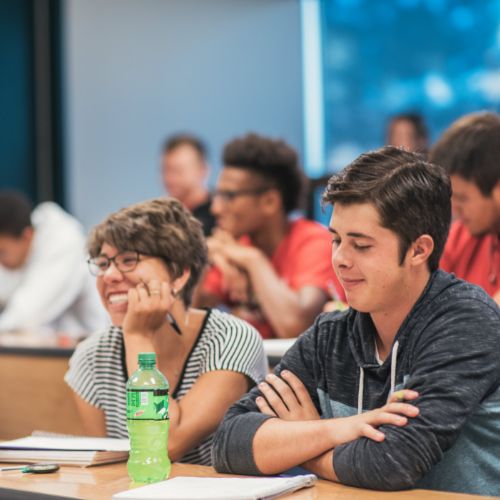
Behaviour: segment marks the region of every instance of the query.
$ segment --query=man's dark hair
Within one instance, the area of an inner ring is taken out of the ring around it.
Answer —
[[[5,236],[20,237],[24,229],[31,226],[31,217],[32,205],[30,201],[26,196],[19,192],[13,191],[0,191],[0,234]]]
[[[428,260],[428,265],[431,272],[437,268],[448,234],[451,218],[451,187],[449,178],[443,168],[425,161],[419,154],[389,146],[377,150],[362,154],[342,171],[332,176],[323,195],[323,202],[346,204],[372,203],[378,211],[382,226],[394,232],[400,239],[400,264],[402,264],[408,248],[420,236],[426,234],[432,236],[434,243],[434,249]]]
[[[489,112],[481,112],[463,116],[452,124],[444,133],[431,150],[430,157],[432,161],[444,167],[450,175],[456,174],[468,181],[476,184],[484,196],[489,196],[500,179],[500,115]]]
[[[181,146],[187,145],[193,148],[199,155],[202,160],[205,160],[207,155],[207,149],[204,143],[198,138],[190,134],[182,134],[174,135],[166,139],[163,145],[162,152],[164,154],[169,153],[175,149]]]
[[[427,143],[429,135],[428,130],[423,117],[421,114],[414,112],[409,112],[407,113],[403,113],[397,114],[391,117],[389,124],[389,129],[395,122],[402,121],[406,121],[410,123],[415,131],[417,138],[425,143]]]
[[[251,133],[241,137],[235,138],[226,145],[223,152],[223,161],[224,167],[238,168],[247,170],[257,174],[271,187],[275,187],[281,194],[284,209],[286,214],[301,206],[304,182],[304,177],[295,150],[282,140],[277,140]]]

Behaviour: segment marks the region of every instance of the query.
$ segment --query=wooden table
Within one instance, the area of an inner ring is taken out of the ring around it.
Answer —
[[[56,498],[87,499],[97,500],[110,499],[115,493],[129,489],[132,485],[127,475],[125,463],[121,463],[87,468],[67,467],[62,467],[59,472],[44,475],[24,474],[17,471],[7,472],[0,472],[0,499],[16,500],[22,498],[33,498],[51,500]],[[490,497],[437,492],[425,490],[415,490],[399,492],[380,492],[349,487],[320,480],[315,487],[302,490],[280,498],[295,500],[317,500],[322,499],[347,500],[484,500]],[[217,474],[211,467],[181,464],[173,464],[171,477],[181,476],[216,477],[232,477],[227,475]]]

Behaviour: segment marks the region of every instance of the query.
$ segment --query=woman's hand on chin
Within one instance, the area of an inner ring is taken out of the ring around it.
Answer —
[[[128,303],[127,312],[123,321],[122,329],[125,335],[140,335],[153,336],[165,323],[167,314],[172,306],[175,299],[172,294],[170,286],[167,282],[161,282],[157,280],[152,280],[148,283],[141,282],[134,288],[129,289],[128,294]]]

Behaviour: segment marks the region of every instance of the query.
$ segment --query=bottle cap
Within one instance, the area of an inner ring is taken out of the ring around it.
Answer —
[[[140,365],[147,364],[156,364],[156,353],[152,352],[147,352],[149,353],[139,353],[138,357],[138,361]]]

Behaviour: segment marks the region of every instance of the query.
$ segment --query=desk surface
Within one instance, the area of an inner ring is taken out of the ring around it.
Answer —
[[[72,354],[76,345],[76,340],[65,335],[53,335],[39,334],[27,332],[0,332],[0,354],[6,354],[43,357],[45,356],[69,358]]]
[[[5,472],[0,472],[0,498],[30,498],[32,493],[34,498],[43,498],[47,499],[61,497],[66,498],[93,499],[97,500],[110,499],[115,493],[129,489],[131,485],[127,475],[125,463],[121,463],[87,468],[67,467],[62,467],[59,472],[44,475],[24,474],[17,471]],[[292,500],[313,500],[323,499],[348,500],[382,500],[386,499],[403,500],[482,500],[493,497],[436,492],[424,490],[416,490],[400,492],[380,492],[353,488],[320,480],[315,487],[302,490],[293,494],[282,497]],[[171,476],[231,477],[215,473],[212,468],[208,467],[183,464],[173,464]]]

